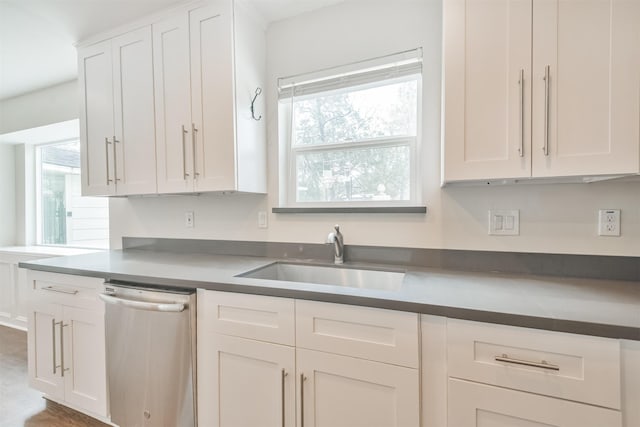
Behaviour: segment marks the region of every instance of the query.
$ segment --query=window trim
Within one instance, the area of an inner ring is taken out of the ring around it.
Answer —
[[[409,52],[419,52],[420,66],[419,71],[415,71],[401,75],[390,76],[363,84],[356,82],[352,85],[342,86],[338,88],[308,93],[296,98],[294,94],[295,88],[287,87],[288,92],[283,92],[279,86],[278,112],[279,170],[279,207],[283,212],[292,213],[299,209],[335,208],[343,211],[361,208],[385,208],[411,207],[422,206],[422,175],[419,167],[422,151],[423,84],[421,63],[422,53],[421,48]],[[417,82],[416,136],[395,136],[344,142],[293,146],[293,121],[292,104],[297,99],[311,97],[316,93],[322,93],[346,91],[351,87],[373,87],[384,86],[379,83],[391,84],[399,82],[413,80]],[[325,202],[321,201],[309,202],[297,202],[296,154],[302,152],[314,152],[348,150],[360,148],[404,145],[400,141],[406,141],[410,151],[410,174],[409,179],[410,185],[409,200],[369,201],[339,201]],[[329,69],[324,71],[308,74],[316,76],[316,80],[320,80],[317,75],[322,72],[329,72],[336,69]],[[285,80],[291,81],[293,77],[278,80],[279,84]],[[335,80],[335,72],[329,76]],[[374,61],[380,61],[379,57]]]

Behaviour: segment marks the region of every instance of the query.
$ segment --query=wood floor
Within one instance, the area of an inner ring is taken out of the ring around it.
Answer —
[[[0,325],[0,427],[108,427],[107,425],[83,414],[44,399],[40,393],[28,387],[27,366],[27,336],[26,332],[6,327]]]

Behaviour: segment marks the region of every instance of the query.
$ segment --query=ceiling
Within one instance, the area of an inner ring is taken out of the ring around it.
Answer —
[[[12,97],[74,79],[77,75],[76,51],[73,44],[92,35],[137,19],[175,4],[184,3],[184,0],[0,0],[0,100]],[[283,19],[339,2],[344,0],[245,0],[253,4],[268,23]]]

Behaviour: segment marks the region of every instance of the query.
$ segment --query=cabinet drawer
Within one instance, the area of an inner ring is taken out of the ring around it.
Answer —
[[[311,349],[389,363],[414,368],[418,368],[418,314],[365,307],[300,300],[296,300],[296,339],[297,347]]]
[[[449,319],[447,323],[449,376],[481,382],[571,400],[618,409],[620,408],[620,345],[619,340],[491,324],[487,324]]]
[[[622,423],[621,412],[614,410],[538,395],[455,379],[450,379],[448,390],[448,425],[452,427],[467,427],[482,426],[523,427],[621,427]]]
[[[294,318],[294,301],[291,299],[265,296],[203,290],[199,289],[197,294],[198,304],[198,327],[212,332],[286,345],[295,345]]]
[[[43,301],[49,303],[54,303],[74,307],[97,310],[103,310],[104,306],[97,296],[101,291],[104,283],[104,279],[88,277],[36,271],[28,271],[27,274],[29,288],[33,293],[34,300]]]

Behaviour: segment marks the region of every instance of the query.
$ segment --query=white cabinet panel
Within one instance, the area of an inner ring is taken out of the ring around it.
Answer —
[[[70,403],[102,416],[107,414],[105,346],[104,313],[72,307],[64,307],[63,312],[64,321],[62,330],[65,335],[62,339],[64,347],[65,393],[65,400]]]
[[[0,322],[10,322],[17,302],[15,285],[13,264],[6,262],[0,262]]]
[[[450,379],[448,395],[448,425],[452,427],[613,427],[621,427],[621,413],[617,411],[533,394],[454,379]]]
[[[444,0],[443,182],[626,174],[640,172],[640,23],[640,3],[634,0]]]
[[[530,132],[531,78],[531,0],[445,0],[444,5],[444,137],[445,180],[487,179],[503,177],[528,177],[531,173]]]
[[[189,11],[190,35],[192,102],[192,117],[196,151],[194,170],[196,191],[222,191],[236,188],[236,166],[234,120],[233,107],[234,103],[233,48],[233,29],[232,2],[225,0],[216,0],[210,5]]]
[[[534,2],[533,99],[533,176],[547,176],[634,173],[639,172],[640,144],[640,96],[640,2],[627,0],[542,0]],[[549,67],[549,93],[548,106],[545,100],[545,68]],[[548,130],[545,126],[545,113],[548,109]],[[547,151],[545,156],[545,135],[548,131]]]
[[[64,379],[61,372],[62,366],[60,357],[62,340],[61,336],[62,324],[62,309],[60,305],[43,302],[34,302],[30,310],[28,333],[28,369],[30,386],[48,395],[60,398],[64,398]]]
[[[199,402],[199,424],[214,427],[260,426],[269,427],[295,427],[295,348],[222,335],[206,333],[199,347],[199,389],[198,394],[201,398]]]
[[[450,376],[577,401],[619,409],[620,405],[620,345],[618,340],[538,330],[449,319],[447,328],[448,336],[448,367]],[[502,357],[508,361],[496,360]]]
[[[419,375],[417,370],[413,369],[310,350],[299,349],[296,351],[298,376],[300,386],[299,425],[310,427],[382,427],[401,426],[414,427],[420,424],[419,403]]]
[[[304,348],[325,351],[416,368],[419,364],[418,355],[418,314],[366,307],[362,307],[301,300],[296,300],[296,346]]]
[[[235,293],[198,290],[198,320],[199,328],[217,333],[294,346],[295,342],[295,308],[293,299]]]
[[[157,146],[158,193],[166,193],[224,191],[266,192],[266,155],[265,120],[255,121],[250,114],[250,102],[257,87],[264,87],[265,61],[265,40],[263,23],[252,20],[253,14],[244,12],[244,7],[230,0],[213,0],[204,5],[194,6],[182,13],[153,24]]]
[[[117,195],[156,193],[156,188],[153,80],[151,38],[151,28],[148,26],[112,39],[112,51],[113,59],[115,146],[116,160],[114,165]]]
[[[82,195],[103,196],[154,193],[156,189],[153,79],[151,37],[150,25],[111,39],[78,49],[81,104],[80,127],[82,170]]]
[[[80,128],[82,180],[82,195],[87,196],[111,195],[115,194],[113,143],[114,126],[112,66],[111,41],[107,40],[78,50],[79,72],[79,82],[81,98],[80,105]]]
[[[104,305],[98,298],[98,289],[103,280],[99,279],[35,271],[28,271],[27,276],[28,282],[32,287],[32,301],[29,308],[28,349],[28,370],[30,386],[54,398],[59,402],[104,420],[107,416],[104,309]]]
[[[176,193],[193,191],[193,146],[191,133],[189,55],[189,16],[185,13],[173,16],[153,25],[154,80],[155,100],[157,169],[159,193]]]

